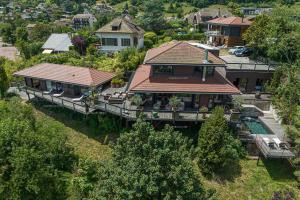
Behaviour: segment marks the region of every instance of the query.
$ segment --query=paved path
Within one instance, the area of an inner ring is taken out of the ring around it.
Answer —
[[[284,140],[284,130],[282,126],[276,121],[271,113],[264,113],[264,116],[259,117],[260,120],[275,134],[279,139]]]

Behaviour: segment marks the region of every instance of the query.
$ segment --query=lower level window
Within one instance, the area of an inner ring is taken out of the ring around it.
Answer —
[[[121,41],[121,45],[124,46],[130,46],[130,39],[126,38],[122,38]]]
[[[118,46],[118,43],[117,38],[102,38],[102,45],[105,46]]]

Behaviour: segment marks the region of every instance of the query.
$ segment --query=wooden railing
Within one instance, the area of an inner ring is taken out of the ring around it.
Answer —
[[[126,105],[115,104],[111,104],[106,101],[100,100],[99,99],[92,102],[88,101],[79,103],[67,99],[62,97],[55,97],[49,94],[44,94],[43,92],[36,89],[24,87],[18,89],[22,90],[28,94],[31,94],[37,97],[39,97],[49,101],[50,102],[61,105],[70,109],[74,111],[86,114],[99,111],[108,113],[122,117],[131,120],[137,120],[138,116],[142,115],[144,119],[148,120],[175,121],[200,121],[204,120],[203,115],[210,116],[211,112],[187,111],[176,111],[176,112],[169,110],[148,110],[146,111],[124,106]],[[225,115],[229,117],[230,113],[228,111]]]

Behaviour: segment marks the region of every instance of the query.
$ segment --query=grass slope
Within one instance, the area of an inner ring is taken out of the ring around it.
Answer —
[[[256,164],[257,160],[250,160],[246,159],[241,161],[239,166],[231,166],[220,177],[212,179],[202,178],[205,188],[212,188],[216,190],[218,199],[227,200],[231,199],[248,200],[261,200],[270,199],[275,191],[286,189],[292,190],[295,194],[297,199],[300,199],[300,192],[297,188],[295,177],[293,175],[293,170],[287,162],[288,161],[274,160],[266,160],[260,161],[258,167]],[[40,110],[36,110],[36,113],[39,118],[48,118],[46,119],[60,124],[62,128],[68,137],[68,143],[75,148],[75,152],[81,157],[84,158],[88,157],[95,160],[109,159],[111,155],[111,148],[107,145],[102,144],[103,139],[103,135],[91,132],[85,122],[67,116],[66,114],[71,112],[60,111],[61,109],[46,108],[35,106]],[[114,134],[112,137],[114,139],[118,136]]]
[[[258,167],[256,164],[257,160],[248,160],[246,159],[241,161],[240,168],[236,167],[232,167],[227,173],[225,178],[216,180],[210,180],[203,178],[205,187],[207,187],[216,189],[218,195],[218,199],[227,200],[231,199],[248,200],[262,200],[271,199],[274,192],[280,190],[289,189],[293,191],[296,195],[296,199],[300,199],[300,191],[297,189],[295,177],[293,175],[293,170],[286,161],[278,160],[266,160],[260,161]],[[223,180],[227,178],[228,180]]]
[[[42,111],[40,110],[35,110],[36,115],[37,115],[39,120],[39,118],[46,118],[46,121],[52,121],[59,124],[62,128],[68,138],[68,144],[69,144],[73,147],[74,147],[75,152],[79,157],[84,158],[90,158],[94,160],[98,160],[109,159],[111,155],[111,148],[107,145],[101,144],[98,140],[93,137],[87,135],[86,132],[81,131],[73,126],[74,124],[78,124],[78,122],[70,120],[68,124],[65,123],[66,120],[57,120],[60,119],[58,118],[63,119],[53,113],[51,114],[48,110],[44,109]]]

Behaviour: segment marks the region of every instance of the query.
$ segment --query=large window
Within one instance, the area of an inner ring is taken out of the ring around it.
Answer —
[[[207,76],[213,76],[214,74],[214,67],[207,66],[209,67],[206,68],[206,72]]]
[[[230,30],[230,36],[234,36],[238,37],[241,36],[241,28],[239,27],[231,27]]]
[[[134,37],[134,46],[137,46],[138,44],[138,38],[136,37]]]
[[[153,66],[153,71],[154,73],[163,74],[172,74],[173,72],[173,67],[171,66]]]
[[[121,41],[121,45],[124,46],[130,46],[130,39],[128,38],[122,38]]]
[[[118,46],[118,43],[117,38],[102,38],[102,45],[105,46]]]

